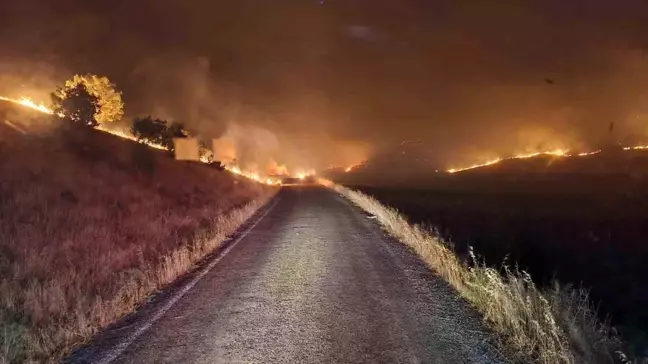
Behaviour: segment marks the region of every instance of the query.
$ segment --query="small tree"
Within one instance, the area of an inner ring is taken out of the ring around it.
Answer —
[[[135,118],[131,127],[131,131],[138,141],[142,142],[158,144],[167,147],[166,138],[166,121],[159,119],[154,119],[149,116],[142,118]]]
[[[135,118],[132,126],[131,131],[138,141],[143,142],[158,144],[173,152],[174,150],[173,138],[185,138],[189,136],[189,134],[182,123],[176,122],[168,123],[167,121],[159,119],[154,119],[150,116],[143,118]]]
[[[52,96],[54,113],[62,115],[74,122],[93,127],[99,124],[98,123],[95,116],[99,107],[99,101],[98,97],[91,94],[83,84],[79,84],[74,87],[66,90],[64,94],[59,88]]]
[[[75,75],[69,80],[67,80],[63,86],[58,88],[52,96],[55,109],[64,100],[70,97],[79,86],[82,86],[86,92],[96,98],[96,106],[95,113],[93,118],[97,124],[102,124],[119,120],[122,118],[124,104],[121,97],[121,92],[117,91],[114,84],[112,84],[108,78],[89,74],[85,75]],[[61,110],[64,114],[66,110]]]
[[[90,74],[84,75],[76,75],[71,79],[65,82],[66,88],[72,88],[79,84],[83,84],[90,93],[98,97],[100,107],[97,109],[96,120],[100,123],[106,123],[120,120],[123,116],[123,112],[124,104],[121,97],[121,92],[117,91],[115,86],[108,78]]]

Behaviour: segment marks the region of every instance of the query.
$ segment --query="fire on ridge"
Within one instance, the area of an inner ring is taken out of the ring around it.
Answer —
[[[272,185],[280,185],[282,176],[264,177],[258,173],[241,169],[237,164],[228,164],[223,167],[230,172],[247,178],[263,184]],[[30,98],[26,97],[22,97],[18,99],[0,96],[0,100],[24,106],[48,115],[55,115],[54,111],[42,103],[36,103]],[[115,136],[133,141],[142,142],[149,147],[162,150],[168,149],[161,145],[154,143],[138,141],[136,137],[129,132],[115,129],[108,128],[100,124],[97,129]],[[314,170],[307,171],[301,170],[296,173],[297,178],[303,179],[316,174]],[[288,170],[282,165],[280,170],[283,175],[288,175]],[[206,160],[200,160],[206,163]],[[61,117],[64,115],[56,115]]]
[[[31,99],[27,97],[22,97],[18,99],[8,98],[9,97],[0,96],[0,100],[1,100],[24,106],[38,111],[46,114],[53,115],[54,112],[42,103],[38,104]]]
[[[597,154],[601,152],[601,150],[590,151],[590,152],[573,153],[568,150],[560,149],[554,150],[516,155],[506,158],[498,158],[482,163],[459,168],[452,168],[447,170],[447,172],[452,174],[464,171],[488,166],[493,165],[506,160],[526,159],[544,155],[548,156],[561,157],[586,156]]]
[[[565,157],[586,156],[598,154],[602,150],[576,153],[563,149],[556,149],[547,151],[519,154],[508,157],[500,157],[483,162],[471,165],[447,169],[446,172],[452,174],[460,172],[494,165],[507,160],[526,159],[544,155],[558,157]],[[281,179],[274,177],[262,177],[257,172],[253,172],[242,170],[238,165],[232,164],[224,167],[232,173],[237,174],[264,184],[275,185],[281,184]],[[27,97],[22,97],[18,99],[0,96],[0,100],[7,101],[12,103],[21,105],[46,114],[54,115],[53,111],[42,103],[37,103]],[[105,126],[99,125],[97,129],[127,140],[138,141],[131,133],[118,130],[106,128]],[[641,150],[648,149],[648,145],[636,145],[622,148],[626,151],[633,150]],[[299,171],[296,175],[298,178],[303,179],[311,175],[315,175],[315,171]],[[365,161],[344,167],[344,171],[348,173],[363,165]],[[152,148],[166,150],[166,147],[153,143],[144,143]],[[288,171],[282,166],[285,175],[288,175]]]

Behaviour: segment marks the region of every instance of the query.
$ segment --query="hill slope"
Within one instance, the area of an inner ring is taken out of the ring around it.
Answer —
[[[45,361],[55,360],[108,324],[131,311],[151,294],[190,269],[271,197],[277,190],[203,165],[174,161],[166,153],[87,128],[74,129],[58,127],[59,120],[51,120],[18,107],[1,103],[0,109],[0,292],[0,362]]]

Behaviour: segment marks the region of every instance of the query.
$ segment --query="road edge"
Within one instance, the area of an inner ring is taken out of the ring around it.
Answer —
[[[63,362],[70,364],[90,363],[103,364],[110,364],[125,352],[132,343],[145,333],[168,311],[182,298],[255,228],[274,208],[281,199],[278,192],[266,205],[262,207],[250,218],[246,221],[228,238],[224,240],[212,253],[208,255],[192,270],[179,277],[165,289],[153,295],[137,309],[102,331],[86,345],[72,352]]]

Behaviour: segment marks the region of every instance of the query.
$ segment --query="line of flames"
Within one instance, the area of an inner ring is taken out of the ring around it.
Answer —
[[[516,155],[506,158],[499,157],[485,162],[458,168],[451,168],[445,171],[452,174],[473,169],[494,165],[506,160],[526,159],[544,155],[558,157],[587,156],[597,154],[601,152],[600,150],[572,154],[570,151],[561,149]],[[235,165],[229,165],[224,168],[235,174],[243,176],[261,183],[272,185],[276,185],[282,182],[276,178],[262,177],[257,173],[241,170],[239,166]],[[18,104],[53,116],[55,112],[42,103],[36,103],[32,99],[25,97],[16,99],[0,96],[0,100]],[[118,130],[106,128],[105,126],[100,125],[97,129],[122,138],[140,142],[135,136],[130,133]],[[639,146],[624,147],[623,150],[641,150],[648,149],[648,145],[637,145]],[[365,161],[349,166],[344,169],[347,173],[352,171],[364,163]],[[301,172],[297,174],[298,178],[303,179],[316,173],[312,172]],[[153,148],[165,150],[168,149],[161,145],[153,143],[144,143]]]
[[[326,170],[330,171],[337,170],[342,170],[346,173],[352,172],[353,171],[362,166],[368,161],[365,160],[360,161],[362,162],[358,162],[347,166],[337,165],[332,164],[327,167]]]
[[[544,155],[558,157],[580,157],[594,155],[602,152],[599,150],[591,151],[587,152],[573,153],[567,150],[556,149],[556,150],[516,155],[506,158],[496,158],[483,163],[476,164],[465,167],[449,169],[445,171],[451,174],[464,171],[488,166],[496,164],[506,160],[524,159]],[[634,146],[625,147],[622,149],[626,151],[635,150],[648,150],[648,145],[638,145]]]
[[[554,150],[530,153],[522,154],[515,155],[507,158],[497,158],[481,163],[459,168],[452,168],[445,171],[451,174],[473,169],[484,167],[496,164],[506,160],[510,160],[525,159],[541,156],[568,157],[579,156],[587,156],[597,154],[601,152],[601,150],[591,151],[589,152],[573,153],[567,150],[561,149]]]
[[[264,177],[255,172],[251,172],[243,170],[237,165],[226,165],[224,168],[230,172],[253,180],[263,184],[272,185],[277,185],[281,184],[281,180],[276,178]],[[18,99],[0,96],[0,100],[1,100],[21,105],[40,112],[50,115],[55,115],[54,111],[42,103],[36,103],[31,99],[26,97],[22,97]],[[121,138],[143,143],[152,148],[163,150],[168,150],[165,146],[159,144],[141,141],[136,138],[132,133],[120,130],[108,128],[105,126],[100,124],[97,128],[99,130]],[[304,172],[300,172],[297,177],[302,179],[314,173],[314,171],[309,173]],[[207,163],[207,159],[201,159],[201,161]],[[63,115],[58,115],[59,117],[63,117]]]
[[[6,101],[24,106],[38,111],[46,114],[53,115],[55,112],[42,103],[36,103],[31,99],[26,97],[22,97],[18,99],[11,98],[0,96],[0,100]]]

